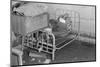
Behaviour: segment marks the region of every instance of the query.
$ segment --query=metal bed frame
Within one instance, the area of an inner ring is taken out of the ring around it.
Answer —
[[[51,54],[53,56],[51,57],[53,61],[54,59],[55,61],[55,54],[56,50],[59,50],[66,46],[75,40],[80,36],[80,16],[78,12],[74,11],[69,11],[70,13],[68,14],[72,14],[74,16],[70,16],[72,21],[74,22],[72,23],[78,23],[77,26],[77,32],[74,32],[74,35],[72,36],[74,36],[71,40],[59,47],[58,46],[67,40],[63,40],[63,42],[61,42],[58,44],[56,44],[56,40],[59,40],[57,39],[56,39],[55,34],[52,32],[48,32],[43,29],[47,28],[49,27],[42,28],[38,30],[29,32],[30,33],[24,33],[24,36],[22,31],[22,52],[24,49],[24,47],[28,47],[36,50],[39,52],[44,52],[48,54]],[[68,35],[69,37],[69,35],[72,31],[72,29],[66,32]],[[47,21],[49,17],[47,16],[48,17],[47,19]],[[77,18],[78,21],[76,21]],[[66,11],[68,12],[68,10]],[[44,14],[46,14],[45,12]],[[43,15],[42,13],[41,15]],[[74,24],[73,26],[75,26]],[[22,66],[22,63],[21,64]]]
[[[75,14],[74,17],[70,17],[75,20],[73,20],[74,24],[76,22],[75,19],[78,18],[77,24],[78,22],[78,29],[76,33],[75,31],[75,34],[73,38],[65,44],[60,47],[57,47],[59,44],[56,45],[55,40],[56,42],[55,36],[51,31],[51,33],[44,30],[39,30],[34,32],[34,31],[29,33],[23,37],[22,45],[26,47],[30,47],[30,48],[38,50],[40,52],[44,52],[52,55],[52,60],[56,59],[55,58],[55,52],[56,50],[60,50],[61,49],[75,40],[80,36],[80,17],[79,13],[74,11]],[[67,33],[69,33],[73,30],[71,30]],[[76,14],[77,16],[78,17],[75,16]],[[62,43],[65,41],[61,42]],[[72,10],[71,12],[73,12]]]

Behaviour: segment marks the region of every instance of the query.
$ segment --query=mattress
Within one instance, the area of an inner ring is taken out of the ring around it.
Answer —
[[[39,30],[40,29],[48,26],[48,14],[46,13],[44,13],[33,17],[29,16],[21,16],[15,15],[11,15],[11,27],[12,25],[11,29],[13,32],[18,33],[24,35],[28,33],[32,32],[36,30]]]

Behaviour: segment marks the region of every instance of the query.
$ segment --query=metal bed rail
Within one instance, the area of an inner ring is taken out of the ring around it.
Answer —
[[[38,32],[33,32],[30,34],[25,36],[23,42],[23,46],[25,46],[38,50],[38,52],[42,52],[42,51],[47,53],[52,54],[52,60],[54,60],[54,54],[56,46],[55,45],[55,38],[53,34],[54,33],[50,33],[43,31],[36,31]]]

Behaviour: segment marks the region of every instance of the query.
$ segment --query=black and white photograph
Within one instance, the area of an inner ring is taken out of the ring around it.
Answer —
[[[11,37],[10,50],[11,48],[10,54],[10,58],[11,66],[30,66],[39,65],[56,64],[71,63],[88,62],[92,62],[96,61],[96,6],[94,5],[89,5],[73,4],[61,3],[43,2],[31,1],[15,0],[11,0],[10,9],[10,19],[11,17],[10,26],[10,33]]]

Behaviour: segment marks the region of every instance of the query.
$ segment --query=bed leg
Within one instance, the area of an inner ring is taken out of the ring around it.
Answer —
[[[55,58],[55,51],[53,51],[52,56],[52,60],[56,59]]]

